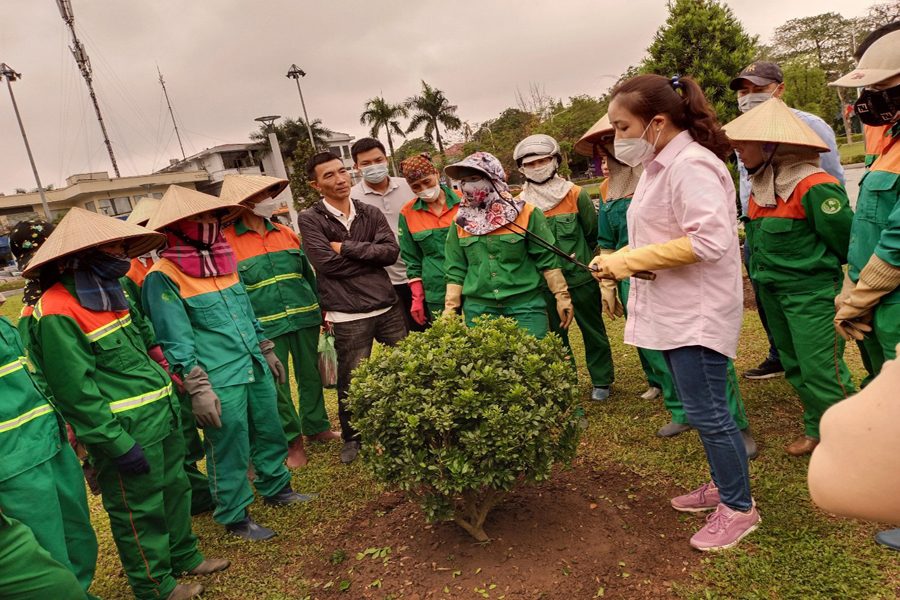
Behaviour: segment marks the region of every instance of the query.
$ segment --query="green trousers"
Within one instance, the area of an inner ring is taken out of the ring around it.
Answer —
[[[274,352],[287,370],[289,355],[293,362],[294,376],[297,381],[299,412],[293,401],[291,390],[292,384],[289,376],[284,384],[276,384],[278,415],[289,445],[302,435],[314,435],[328,430],[332,427],[325,408],[323,389],[318,368],[318,343],[320,327],[317,325],[275,337],[271,340],[275,345]]]
[[[443,303],[436,303],[426,302],[426,308],[431,319],[439,318],[442,314],[445,306]]]
[[[880,372],[885,360],[884,352],[874,332],[865,338],[856,342],[864,367],[866,370],[866,375],[862,381],[860,387],[863,388],[869,384]]]
[[[804,408],[804,424],[806,435],[819,438],[819,420],[826,409],[855,392],[849,371],[843,359],[845,343],[835,330],[833,322],[835,312],[834,301],[837,291],[832,285],[811,292],[794,294],[775,294],[761,284],[759,294],[775,344],[785,370],[785,377],[795,389]]]
[[[666,365],[662,351],[638,348],[638,355],[650,386],[659,387],[662,391],[665,407],[671,414],[672,422],[682,424],[689,424],[683,406],[678,398],[674,383]],[[737,425],[740,430],[746,429],[749,425],[740,390],[737,376],[732,359],[728,359],[728,386],[726,392],[727,402],[731,413]],[[627,305],[627,300],[630,287],[630,280],[619,281],[619,294],[623,305]]]
[[[254,361],[253,383],[215,388],[221,404],[221,428],[204,428],[210,490],[216,504],[213,520],[225,526],[244,520],[246,509],[255,498],[246,474],[252,459],[257,478],[254,484],[263,497],[273,496],[289,485],[291,476],[284,463],[287,456],[287,440],[279,420],[276,391],[270,370]]]
[[[143,475],[120,474],[113,460],[103,455],[93,456],[93,461],[98,470],[98,481],[102,491],[102,500],[109,517],[112,534],[123,567],[135,597],[139,600],[156,600],[167,597],[177,583],[173,575],[193,569],[204,560],[197,548],[197,537],[192,533],[190,512],[191,490],[184,468],[184,439],[180,430],[174,428],[161,442],[142,448],[150,467],[150,473]]]
[[[0,598],[7,600],[86,600],[87,596],[73,573],[50,555],[38,542],[30,528],[19,521],[0,513]]]
[[[586,362],[593,386],[610,386],[614,380],[614,366],[608,338],[603,320],[599,285],[592,281],[585,284],[569,289],[574,309],[574,316],[583,336]],[[556,307],[556,297],[548,289],[544,294],[551,331],[559,335],[564,343],[571,351],[567,331],[559,326],[561,322]]]
[[[195,515],[203,513],[213,509],[215,504],[210,493],[208,477],[198,468],[197,463],[204,458],[205,454],[203,443],[196,425],[192,410],[190,395],[185,392],[181,392],[176,389],[175,393],[180,405],[181,419],[181,427],[184,438],[185,446],[184,469],[191,488],[191,514]]]
[[[91,524],[81,464],[71,446],[61,437],[59,451],[50,459],[18,475],[0,483],[0,504],[6,515],[21,522],[31,528],[39,544],[55,560],[72,571],[85,593],[93,582],[98,552],[97,540]]]
[[[549,331],[549,324],[545,301],[541,295],[536,298],[516,305],[499,307],[484,305],[468,299],[464,300],[464,314],[466,323],[469,327],[474,326],[474,320],[481,315],[504,316],[514,319],[519,325],[529,333],[540,339],[546,336]]]
[[[872,324],[874,337],[880,347],[881,353],[877,355],[881,358],[881,363],[887,360],[897,359],[897,347],[900,342],[900,303],[893,304],[879,304],[875,310]],[[880,372],[881,364],[877,364],[876,374]]]

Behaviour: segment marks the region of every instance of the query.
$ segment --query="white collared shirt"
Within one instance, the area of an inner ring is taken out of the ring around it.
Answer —
[[[399,219],[402,208],[416,196],[403,177],[389,177],[388,188],[383,194],[372,189],[367,182],[363,180],[351,188],[351,198],[378,208],[385,216],[392,231],[397,239],[399,226]],[[399,256],[397,261],[386,269],[393,285],[403,285],[409,283],[405,264]]]

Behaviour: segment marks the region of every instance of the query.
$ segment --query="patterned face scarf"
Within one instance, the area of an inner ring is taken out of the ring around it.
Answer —
[[[209,277],[226,275],[236,272],[237,265],[235,256],[229,244],[220,233],[220,225],[218,221],[211,223],[204,223],[181,220],[166,228],[167,240],[167,247],[160,252],[160,256],[168,259],[175,263],[182,272],[193,277]]]
[[[95,249],[67,257],[63,266],[74,271],[76,294],[79,303],[85,308],[96,311],[123,311],[129,309],[129,304],[120,281],[130,268],[130,262],[126,254],[111,254]]]
[[[54,225],[46,221],[36,218],[17,223],[10,231],[9,237],[11,250],[16,260],[20,270],[24,270],[38,249],[55,229]],[[23,303],[27,306],[35,306],[43,291],[39,278],[26,280],[23,296]]]
[[[776,197],[787,201],[800,181],[813,174],[823,172],[819,165],[819,153],[815,148],[785,144],[775,145],[767,142],[763,147],[763,155],[766,159],[761,166],[750,175],[752,197],[755,203],[761,207],[774,207],[777,203]]]
[[[476,181],[460,181],[462,196],[456,223],[467,232],[473,235],[481,235],[489,233],[515,220],[525,205],[524,200],[513,198],[505,181],[505,173],[499,160],[491,154],[479,152],[464,159],[458,166],[474,169],[484,174],[484,178]]]

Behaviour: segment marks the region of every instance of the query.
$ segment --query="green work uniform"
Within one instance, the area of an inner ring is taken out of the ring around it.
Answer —
[[[247,292],[237,274],[199,278],[186,275],[171,261],[162,258],[148,273],[142,289],[143,305],[153,325],[157,338],[173,371],[186,376],[197,366],[207,373],[209,381],[221,404],[221,428],[207,427],[204,431],[210,490],[216,502],[214,519],[223,526],[240,522],[246,517],[246,508],[253,502],[253,493],[246,475],[251,458],[258,477],[253,485],[265,497],[275,495],[289,485],[291,476],[284,464],[287,454],[287,441],[279,419],[276,392],[271,373],[258,345],[265,338],[262,327],[252,309]]]
[[[819,420],[826,409],[855,391],[843,357],[844,341],[834,330],[834,299],[840,289],[853,216],[844,187],[832,175],[822,172],[808,176],[797,185],[787,201],[777,198],[775,207],[760,207],[751,196],[748,213],[747,236],[752,249],[749,271],[751,277],[759,284],[760,298],[769,321],[771,332],[785,369],[785,376],[795,389],[803,405],[806,436],[819,438]]]
[[[68,442],[64,422],[41,390],[29,369],[20,335],[11,322],[0,315],[0,457],[0,504],[5,514],[28,525],[43,548],[57,561],[72,570],[86,593],[94,578],[98,545],[91,523],[80,462]]]
[[[185,444],[184,469],[191,487],[191,515],[197,515],[213,509],[215,504],[210,493],[208,476],[200,470],[197,463],[204,458],[204,447],[192,411],[190,396],[185,391],[173,389],[181,407],[181,428]],[[152,325],[144,310],[141,295],[141,288],[146,274],[153,265],[152,259],[133,258],[131,268],[121,282],[132,307],[132,317],[145,337],[152,336],[155,341]]]
[[[574,310],[574,315],[583,336],[587,368],[594,386],[607,387],[614,381],[614,366],[608,338],[602,316],[600,290],[597,282],[589,272],[566,260],[559,260],[566,279]],[[557,247],[567,255],[573,256],[583,264],[588,264],[594,255],[598,237],[598,222],[597,213],[588,192],[577,186],[573,186],[559,204],[545,212],[549,227],[553,234]],[[567,330],[560,327],[561,322],[556,307],[555,297],[545,285],[543,289],[551,330],[561,337],[566,346],[570,348]]]
[[[292,357],[299,401],[299,414],[292,398],[290,378],[284,383],[276,383],[279,416],[288,443],[292,444],[302,435],[314,435],[330,429],[331,425],[325,407],[323,389],[317,365],[317,347],[322,319],[315,273],[300,245],[297,235],[290,228],[265,220],[265,236],[249,228],[240,220],[223,232],[237,258],[240,277],[247,290],[252,307],[263,327],[266,337],[274,343],[276,355],[286,368]]]
[[[537,337],[544,337],[549,330],[549,322],[546,318],[546,308],[541,289],[544,282],[543,272],[560,268],[558,257],[522,232],[519,228],[526,229],[553,244],[554,239],[544,214],[531,204],[526,203],[515,222],[483,235],[470,234],[457,225],[450,228],[446,244],[445,272],[447,284],[462,285],[463,305],[467,324],[471,326],[473,319],[482,314],[504,315],[517,320],[521,326]],[[539,315],[542,304],[544,319]]]
[[[649,385],[661,389],[665,408],[669,411],[674,423],[689,424],[683,407],[677,395],[674,384],[661,351],[642,348],[638,348],[638,355]],[[598,244],[601,249],[618,250],[628,245],[627,212],[633,197],[626,197],[608,201],[603,197],[598,216]],[[728,385],[726,389],[726,398],[731,413],[740,429],[746,429],[749,425],[732,359],[728,358]],[[630,287],[630,278],[618,282],[618,291],[627,319],[627,306]]]
[[[86,600],[87,596],[78,581],[70,570],[52,557],[46,550],[41,547],[30,528],[19,521],[9,517],[0,512],[0,598],[7,600]]]
[[[65,273],[62,280],[44,293],[34,310],[34,324],[30,358],[39,364],[57,407],[87,450],[98,471],[98,481],[119,555],[135,596],[138,600],[165,598],[177,584],[173,575],[195,568],[203,561],[190,523],[190,487],[183,468],[184,442],[179,427],[179,405],[173,394],[168,373],[147,355],[148,343],[131,320],[129,311],[91,311],[78,303],[72,273]],[[119,472],[115,459],[130,451],[138,443],[150,466],[150,474],[138,475]]]
[[[402,261],[406,264],[406,272],[410,281],[420,279],[423,285],[428,314],[441,313],[444,307],[446,284],[444,273],[446,241],[449,229],[454,226],[460,200],[450,187],[440,186],[445,195],[445,207],[441,214],[435,214],[424,200],[416,198],[404,206],[399,216],[398,237]]]

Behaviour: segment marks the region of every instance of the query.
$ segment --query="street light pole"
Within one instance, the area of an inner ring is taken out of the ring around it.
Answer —
[[[300,84],[300,78],[307,74],[295,64],[292,64],[286,76],[286,77],[295,79],[300,97],[307,129],[311,146],[314,151],[317,149],[314,141],[313,135]]]
[[[5,77],[15,113],[22,136],[33,172],[37,186],[45,216],[48,222],[52,221],[50,210],[45,196],[44,191],[27,137],[11,84],[11,82],[21,78],[21,74],[16,72],[5,63],[0,63],[0,77]]]
[[[274,121],[281,116],[264,116],[254,120],[263,123],[267,132],[270,145],[270,151],[273,158],[274,168],[276,176],[284,179],[289,179],[286,170],[280,147],[274,127]],[[286,204],[288,208],[290,221],[290,226],[296,233],[297,229],[297,212],[294,204],[292,190],[289,184],[276,199]]]

